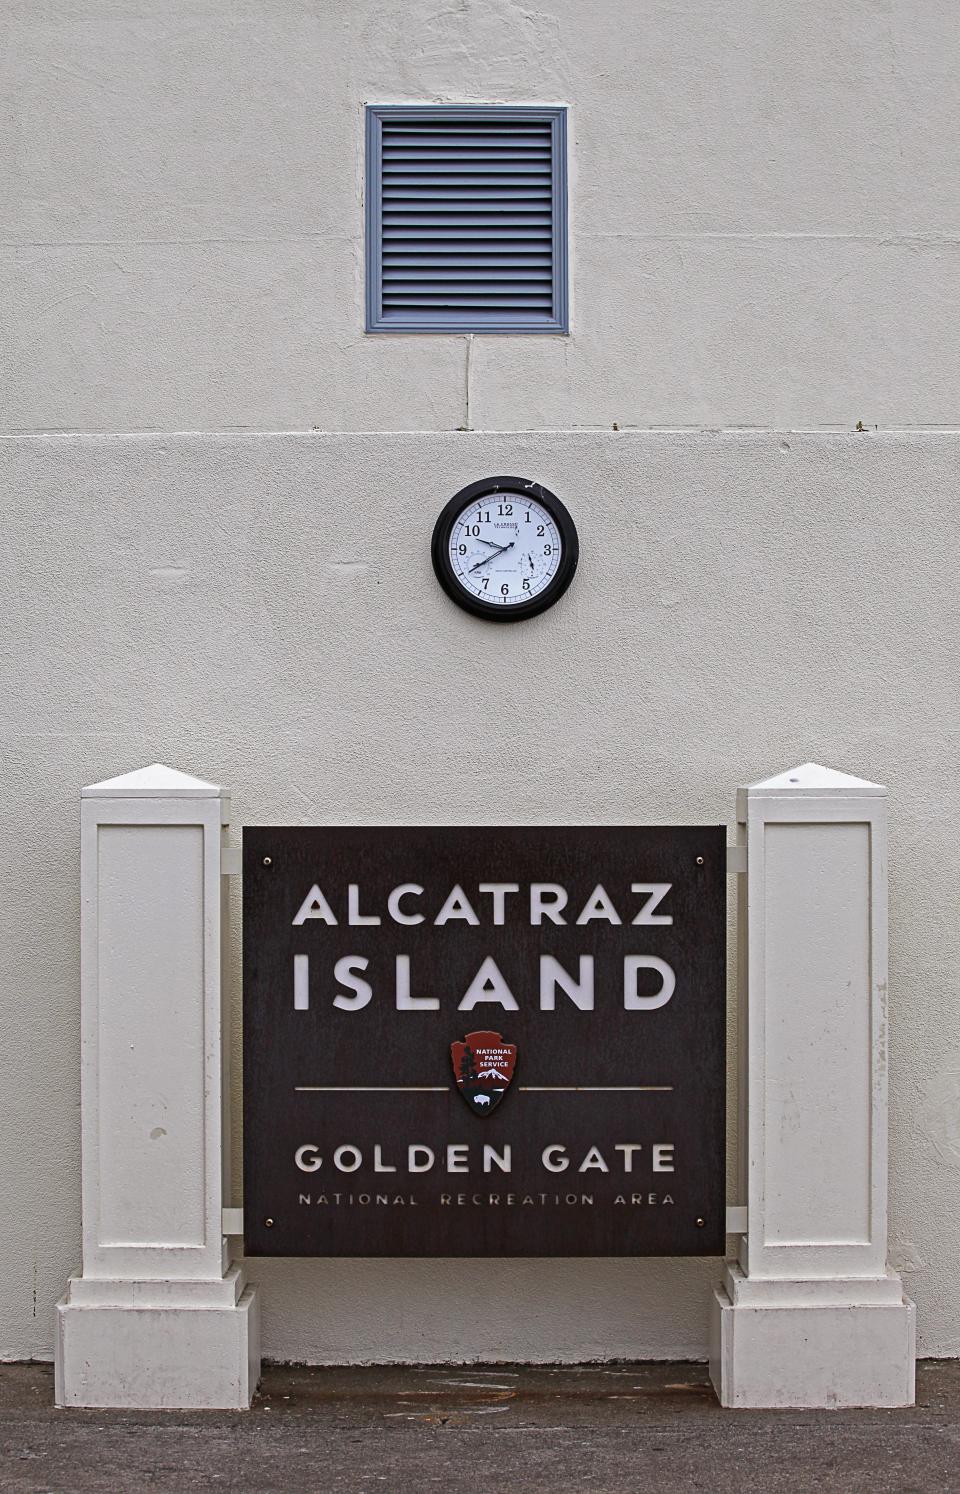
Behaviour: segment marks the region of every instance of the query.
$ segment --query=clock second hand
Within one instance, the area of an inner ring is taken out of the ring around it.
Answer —
[[[509,542],[507,545],[498,547],[495,554],[487,557],[470,567],[468,574],[476,570],[489,563],[500,554],[505,552],[514,547],[514,542]],[[487,544],[493,542],[483,541]]]

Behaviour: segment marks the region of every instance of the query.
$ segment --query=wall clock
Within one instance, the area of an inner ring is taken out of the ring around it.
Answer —
[[[500,476],[480,480],[461,490],[443,507],[433,531],[432,556],[436,576],[449,597],[470,613],[496,622],[519,621],[544,611],[561,597],[573,578],[580,555],[577,529],[563,502],[541,485],[518,477]]]

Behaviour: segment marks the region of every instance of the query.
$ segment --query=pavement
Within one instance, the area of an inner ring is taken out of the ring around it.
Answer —
[[[54,1408],[52,1365],[0,1365],[0,1488],[3,1494],[215,1490],[377,1494],[381,1490],[525,1491],[624,1491],[708,1491],[712,1494],[820,1490],[846,1494],[960,1490],[960,1361],[930,1361],[918,1367],[917,1406],[899,1411],[766,1412],[724,1411],[717,1404],[702,1364],[654,1364],[545,1368],[510,1367],[266,1368],[260,1392],[250,1412],[59,1411]]]

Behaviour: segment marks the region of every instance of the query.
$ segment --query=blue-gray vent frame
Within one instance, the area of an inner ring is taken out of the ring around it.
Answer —
[[[366,331],[396,333],[565,334],[569,332],[569,272],[567,178],[567,111],[565,106],[458,105],[368,105],[366,109],[366,255]],[[383,125],[398,123],[452,125],[489,119],[500,125],[511,122],[549,124],[551,145],[550,178],[552,304],[550,311],[526,312],[501,309],[485,317],[475,311],[444,310],[426,306],[417,312],[383,312]]]

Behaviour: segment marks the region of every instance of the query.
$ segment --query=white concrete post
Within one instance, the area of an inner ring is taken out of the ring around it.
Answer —
[[[157,765],[82,790],[81,839],[82,1273],[72,1278],[57,1311],[56,1400],[62,1406],[165,1407],[247,1407],[260,1375],[257,1295],[230,1260],[222,1230],[223,1183],[221,934],[222,930],[221,849],[230,797],[222,788]]]
[[[914,1401],[915,1315],[898,1276],[887,1268],[887,858],[886,789],[810,763],[739,791],[739,841],[746,846],[745,894],[740,901],[741,1184],[748,1212],[737,1263],[729,1265],[713,1306],[711,1375],[723,1405],[739,1407],[905,1406]]]

